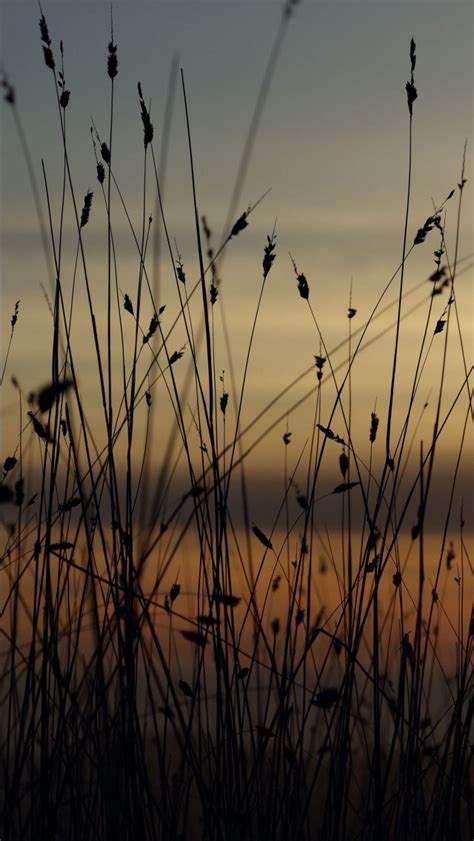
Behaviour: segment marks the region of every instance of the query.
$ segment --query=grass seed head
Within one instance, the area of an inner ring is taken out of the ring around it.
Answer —
[[[276,245],[276,234],[273,232],[271,236],[267,235],[267,244],[264,249],[264,256],[262,264],[263,268],[263,279],[265,280],[268,275],[277,254],[274,253]]]
[[[223,415],[225,416],[229,398],[229,396],[228,392],[224,391],[220,398],[220,408]]]
[[[171,588],[170,590],[169,597],[172,605],[179,595],[181,588],[181,587],[178,583],[174,583]]]
[[[124,301],[123,305],[124,309],[128,312],[129,312],[133,317],[134,313],[133,305],[127,293],[125,293],[124,297]]]
[[[142,91],[141,84],[139,81],[138,86],[138,91],[140,104],[141,114],[144,132],[144,144],[145,150],[153,138],[154,129],[150,119],[150,115],[144,101]]]
[[[179,359],[181,359],[184,354],[184,350],[182,349],[178,351],[173,352],[169,359],[169,365],[171,366],[176,363]]]
[[[306,278],[304,274],[299,274],[297,277],[297,284],[299,293],[301,297],[305,300],[309,300],[309,286]]]
[[[304,619],[305,613],[304,609],[299,609],[297,610],[295,618],[295,622],[297,627],[303,623]]]
[[[55,63],[54,59],[53,54],[50,48],[48,47],[43,46],[43,51],[45,63],[48,68],[54,71],[55,67]]]
[[[370,442],[373,443],[375,442],[379,425],[379,419],[375,412],[371,412],[371,420],[369,438]]]
[[[413,38],[411,39],[410,48],[410,52],[411,70],[412,74],[414,72],[416,64],[416,44]]]
[[[178,279],[182,284],[186,284],[186,278],[184,270],[184,267],[180,256],[178,255],[176,263],[176,271]]]
[[[102,141],[101,146],[101,154],[103,159],[106,164],[110,164],[111,157],[109,149],[106,143]]]
[[[43,387],[36,396],[36,400],[41,413],[45,413],[49,411],[60,397],[64,393],[73,385],[72,380],[67,380],[53,382]]]
[[[198,632],[187,630],[182,630],[181,635],[188,641],[199,647],[204,647],[207,643],[207,637],[204,635]]]
[[[159,323],[158,314],[154,313],[150,321],[148,331],[143,337],[143,344],[148,343],[155,333],[158,327],[160,322]]]
[[[339,464],[342,476],[345,477],[346,474],[348,469],[349,463],[348,457],[347,456],[345,452],[344,451],[340,454],[339,459]]]
[[[317,371],[317,378],[320,382],[323,376],[323,368],[326,361],[326,358],[320,355],[317,355],[313,358],[315,358],[315,364]]]
[[[18,299],[15,304],[13,313],[10,321],[12,333],[13,333],[16,324],[18,319],[19,307],[20,302]]]
[[[112,80],[117,76],[118,68],[117,49],[117,45],[111,40],[108,45],[108,49],[107,66],[108,74],[111,80]]]
[[[237,220],[234,224],[231,231],[229,238],[237,235],[248,226],[247,217],[249,212],[244,212]]]
[[[42,13],[39,23],[41,39],[47,46],[51,46],[51,39],[49,35],[49,32],[46,20]]]
[[[68,90],[63,90],[60,97],[60,105],[64,110],[67,107],[70,99],[70,91]]]
[[[80,226],[81,229],[88,223],[89,219],[92,202],[93,192],[88,190],[84,198],[84,202],[81,215]]]
[[[17,461],[16,457],[12,456],[8,457],[7,457],[3,465],[4,476],[9,472],[16,466],[17,462]]]
[[[2,77],[0,83],[4,91],[3,97],[5,102],[11,105],[15,105],[16,99],[15,91],[13,87],[9,82],[7,76],[2,72]]]

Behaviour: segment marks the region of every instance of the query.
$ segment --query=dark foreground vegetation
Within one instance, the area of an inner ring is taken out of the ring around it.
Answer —
[[[31,180],[50,278],[51,366],[47,384],[28,396],[22,389],[23,372],[10,370],[23,301],[15,307],[1,365],[2,388],[15,388],[19,426],[5,438],[1,481],[0,794],[2,841],[125,839],[289,839],[393,839],[437,841],[472,837],[472,642],[474,629],[464,588],[472,569],[468,551],[469,511],[459,506],[456,494],[472,412],[470,373],[456,296],[456,281],[470,266],[460,253],[459,230],[466,184],[464,160],[459,181],[419,227],[410,219],[412,130],[417,99],[415,42],[410,45],[406,83],[409,167],[400,264],[391,268],[367,319],[355,328],[356,309],[349,300],[345,362],[336,364],[312,302],[310,269],[289,263],[291,294],[300,296],[302,316],[315,325],[308,444],[295,457],[287,407],[276,425],[286,466],[272,520],[248,502],[252,472],[251,421],[242,421],[254,339],[279,243],[273,224],[255,262],[261,286],[243,368],[222,373],[223,341],[232,362],[232,338],[215,330],[226,304],[221,262],[265,204],[235,210],[259,121],[253,122],[243,156],[225,237],[218,245],[199,209],[184,75],[178,85],[186,118],[198,275],[194,279],[169,230],[147,92],[138,84],[137,112],[143,123],[142,215],[139,224],[132,218],[114,163],[114,94],[120,58],[112,29],[105,65],[110,79],[110,111],[91,131],[91,172],[98,178],[93,194],[76,184],[67,123],[70,96],[63,47],[53,43],[43,14],[39,31],[62,141],[59,196],[52,196],[49,173],[35,171],[12,82],[3,77],[4,97]],[[392,307],[392,356],[387,361],[387,410],[383,417],[369,406],[364,434],[352,425],[352,374],[370,339],[377,354],[377,318]],[[408,307],[405,271],[411,254],[428,242],[426,293],[419,309],[418,351],[401,428],[398,424],[401,326]],[[427,522],[438,470],[438,449],[447,434],[455,452],[434,554]],[[97,307],[87,235],[97,215],[107,222],[104,243],[106,307]],[[434,350],[440,355],[429,439],[417,435],[423,374]],[[174,300],[158,301],[149,202],[159,218],[160,245],[175,285]],[[125,219],[136,254],[136,277],[119,286],[114,224]],[[329,494],[340,515],[337,545],[319,516],[318,500]],[[63,271],[64,230],[72,225],[76,247],[73,273]],[[81,371],[76,349],[88,341],[95,371]],[[452,252],[447,247],[444,211],[456,203]],[[455,579],[459,596],[454,614],[445,601],[447,582]],[[257,104],[261,110],[278,51],[274,48]],[[295,386],[290,383],[261,414],[264,419]],[[287,3],[278,36],[281,41],[296,2]],[[74,322],[79,301],[88,309],[87,324]],[[451,343],[459,350],[456,371],[447,363]],[[463,423],[454,430],[449,419],[461,406]],[[452,401],[444,400],[448,380],[457,384]],[[328,487],[326,459],[337,465]],[[321,561],[320,534],[330,549]],[[318,581],[333,593],[323,602]],[[276,427],[269,419],[263,439]]]

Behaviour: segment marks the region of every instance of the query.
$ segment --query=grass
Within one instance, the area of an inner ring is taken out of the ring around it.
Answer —
[[[263,107],[294,1],[286,5],[247,138],[224,236],[215,251],[209,223],[200,215],[184,73],[180,84],[186,119],[198,276],[191,280],[168,225],[145,86],[138,85],[137,102],[143,128],[140,225],[134,227],[114,164],[114,87],[120,60],[112,26],[107,56],[111,106],[106,140],[91,128],[98,185],[80,200],[74,182],[67,122],[69,100],[62,49],[55,50],[42,12],[39,26],[45,64],[50,71],[63,152],[58,205],[44,167],[39,188],[12,85],[3,78],[4,97],[14,119],[32,184],[46,258],[53,263],[51,369],[50,382],[32,395],[24,395],[18,374],[11,378],[18,400],[18,433],[5,458],[0,493],[3,514],[0,718],[1,839],[383,839],[454,839],[472,837],[471,743],[473,618],[467,614],[468,536],[471,525],[456,495],[472,413],[470,376],[456,295],[456,280],[471,264],[460,255],[459,233],[466,180],[464,158],[459,183],[410,240],[416,45],[412,40],[407,87],[409,159],[401,257],[364,323],[359,327],[350,293],[345,341],[331,349],[311,297],[311,278],[300,270],[297,254],[289,263],[302,312],[314,329],[315,360],[249,422],[244,410],[259,324],[278,247],[277,227],[271,224],[259,258],[260,288],[242,371],[221,372],[219,361],[233,343],[226,325],[222,260],[260,211],[260,199],[238,215],[240,197]],[[387,415],[369,406],[364,434],[355,423],[354,373],[390,337]],[[279,428],[282,454],[281,494],[271,513],[254,503],[252,455]],[[151,190],[156,194],[162,243],[175,284],[175,301],[159,306],[156,279],[150,276],[152,224],[147,214]],[[90,274],[88,230],[100,212],[106,219],[107,302],[105,316],[98,306]],[[400,351],[402,321],[415,309],[419,313],[418,350],[399,431],[393,410],[401,408]],[[404,272],[412,254],[427,238],[435,242],[434,263],[422,302],[410,307]],[[435,538],[428,514],[440,465],[439,447],[448,434],[456,455]],[[121,289],[114,227],[119,214],[125,216],[137,259],[136,287]],[[419,435],[421,390],[428,360],[439,359],[432,425],[427,439]],[[295,454],[289,418],[310,399],[308,442]],[[91,340],[96,384],[84,393],[78,351],[86,335]],[[63,271],[66,223],[75,229],[76,253],[72,283]],[[15,303],[2,368],[2,385],[11,361],[22,303]],[[447,251],[445,207],[457,201],[453,255]],[[445,593],[453,577],[459,592],[454,614]],[[337,512],[338,530],[325,527],[324,505]],[[452,344],[461,352],[458,372],[447,365]],[[79,300],[87,305],[87,322],[76,323]],[[310,376],[310,390],[293,398],[297,386]],[[460,411],[464,422],[454,431],[450,420]],[[336,461],[339,476],[327,472],[328,459]],[[448,378],[457,384],[446,401]]]

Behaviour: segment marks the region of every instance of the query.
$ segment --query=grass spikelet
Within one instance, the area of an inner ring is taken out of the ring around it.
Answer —
[[[19,308],[20,301],[18,300],[15,304],[13,313],[11,317],[10,323],[12,332],[14,331],[16,324],[18,320]]]
[[[106,164],[110,164],[111,157],[110,155],[110,151],[106,143],[102,141],[101,146],[101,155],[103,159]]]
[[[171,366],[173,365],[184,356],[184,349],[182,349],[178,351],[174,351],[171,355],[169,359],[169,365]]]
[[[70,91],[65,89],[61,93],[59,102],[61,107],[64,109],[68,106],[70,98]]]
[[[228,392],[224,391],[223,391],[222,395],[221,395],[219,403],[220,405],[220,409],[223,415],[225,416],[228,404],[229,396]]]
[[[297,279],[298,290],[300,295],[303,299],[308,300],[309,296],[309,286],[306,278],[304,274],[298,274]]]
[[[274,230],[271,236],[267,235],[267,243],[264,249],[264,256],[262,265],[263,267],[263,279],[265,280],[269,273],[271,269],[276,256],[275,252],[276,242],[276,235]]]
[[[407,101],[410,117],[413,115],[413,104],[418,95],[417,90],[414,84],[414,71],[416,64],[416,45],[412,37],[410,45],[411,78],[406,84]]]
[[[92,202],[93,192],[88,190],[84,198],[84,202],[81,214],[80,225],[81,229],[88,223],[89,219]]]
[[[138,87],[139,100],[144,133],[144,144],[145,150],[152,141],[154,130],[150,118],[149,112],[145,104],[143,97],[141,83],[139,82],[137,87]]]
[[[377,433],[379,425],[379,419],[375,412],[371,412],[371,419],[369,435],[369,439],[372,444],[376,441]]]
[[[317,370],[317,377],[318,381],[321,381],[323,376],[323,370],[326,360],[326,358],[321,356],[322,355],[317,355],[313,358],[315,358],[315,366]]]
[[[17,459],[13,456],[10,456],[5,459],[3,466],[4,476],[5,477],[7,473],[14,469],[17,463]]]
[[[356,480],[355,482],[343,483],[335,487],[331,493],[332,494],[337,494],[344,493],[351,490],[355,487],[361,484]]]
[[[345,475],[346,476],[349,465],[349,461],[347,456],[345,452],[344,451],[340,454],[339,459],[339,464],[341,473],[344,479]]]
[[[217,625],[219,620],[211,615],[201,614],[197,616],[197,620],[200,625],[210,626]]]
[[[174,602],[178,597],[180,593],[181,587],[178,583],[174,583],[171,588],[169,594],[170,603],[173,604]]]
[[[440,216],[436,214],[435,215],[429,216],[425,222],[422,228],[419,228],[416,235],[414,239],[414,245],[422,244],[425,240],[427,235],[432,231],[435,226],[439,226],[440,222]]]
[[[48,441],[49,439],[49,434],[47,430],[31,411],[29,411],[28,415],[30,418],[35,432],[38,438]]]
[[[41,39],[45,45],[50,46],[51,44],[51,39],[49,35],[49,32],[46,20],[42,12],[39,22],[40,31]],[[41,6],[40,9],[41,11]]]
[[[248,209],[240,216],[234,224],[231,230],[230,237],[235,237],[248,226],[247,218],[248,216]]]
[[[49,47],[43,46],[43,50],[44,60],[47,67],[53,71],[54,71],[55,67],[55,62],[52,51]]]
[[[309,286],[306,278],[303,273],[299,273],[295,262],[293,258],[290,253],[290,257],[297,280],[297,287],[301,298],[305,300],[309,300]]]
[[[3,96],[5,102],[10,105],[14,107],[16,100],[15,90],[9,81],[5,73],[2,72],[0,83],[4,91]]]
[[[328,439],[340,444],[345,445],[344,439],[337,434],[333,432],[330,428],[326,427],[319,423],[317,423],[316,426]]]
[[[184,267],[181,256],[177,250],[176,265],[176,271],[178,279],[183,285],[186,283],[186,278],[185,274]]]
[[[118,70],[117,45],[111,40],[108,45],[107,68],[109,78],[112,80],[117,76]]]
[[[208,643],[207,637],[202,634],[198,632],[187,630],[182,630],[181,634],[183,638],[190,642],[199,647],[203,647]]]
[[[397,588],[401,585],[402,581],[402,577],[400,572],[398,571],[393,575],[392,579],[394,586]]]
[[[45,63],[47,67],[54,71],[55,65],[54,59],[51,48],[51,40],[46,20],[40,6],[41,16],[39,22],[41,40],[43,43],[43,51]]]
[[[257,538],[267,549],[272,550],[273,548],[272,544],[269,538],[254,524],[252,524],[252,530]]]
[[[123,306],[125,310],[131,314],[133,317],[134,313],[134,310],[133,305],[129,296],[126,292],[124,296]]]
[[[147,333],[143,337],[143,344],[147,344],[155,334],[160,322],[157,313],[154,313],[150,321],[149,327]]]
[[[72,385],[72,380],[64,380],[59,382],[55,382],[43,387],[39,392],[36,398],[40,412],[44,413],[50,410],[59,397],[67,391]]]

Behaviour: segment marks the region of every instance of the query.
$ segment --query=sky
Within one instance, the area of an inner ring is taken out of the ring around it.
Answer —
[[[224,308],[239,383],[260,287],[263,248],[276,220],[277,258],[267,284],[256,333],[242,419],[247,423],[283,388],[311,365],[320,347],[314,324],[298,294],[289,252],[308,279],[313,307],[329,350],[347,337],[350,288],[357,313],[351,327],[359,328],[400,262],[406,197],[408,118],[405,87],[409,74],[409,39],[416,41],[412,200],[409,224],[409,242],[431,212],[458,183],[465,140],[467,189],[460,231],[460,266],[469,267],[473,222],[471,183],[473,97],[472,3],[465,2],[301,2],[295,6],[284,35],[267,98],[259,114],[259,128],[236,216],[270,190],[251,216],[248,229],[230,242],[221,268],[221,309],[216,317],[217,367],[230,376],[221,323]],[[215,248],[220,242],[241,155],[267,62],[280,25],[283,4],[272,2],[118,2],[113,7],[119,69],[115,85],[114,166],[133,224],[140,229],[144,151],[136,82],[141,81],[154,126],[157,154],[161,144],[172,61],[183,70],[190,116],[199,210],[207,216]],[[47,273],[27,171],[10,109],[3,103],[1,114],[1,248],[2,356],[4,360],[14,302],[20,299],[20,313],[2,392],[2,451],[15,443],[16,397],[8,376],[16,374],[26,394],[50,378],[51,321],[46,298],[53,279]],[[64,45],[66,87],[71,91],[66,123],[72,174],[78,197],[95,190],[92,218],[84,234],[101,335],[104,329],[106,231],[90,134],[91,118],[103,138],[108,134],[110,83],[106,73],[106,54],[110,33],[110,6],[104,2],[49,2],[42,4],[57,57],[60,38]],[[36,2],[3,2],[0,8],[2,66],[14,88],[42,200],[45,207],[41,164],[44,160],[56,232],[60,213],[62,151],[51,74],[42,60]],[[178,78],[170,126],[170,141],[163,188],[166,215],[172,238],[176,238],[189,278],[198,276],[183,99]],[[355,427],[364,434],[373,405],[384,415],[393,333],[362,355],[353,375]],[[137,253],[118,199],[114,196],[113,214],[121,290],[132,295],[137,275]],[[402,324],[398,414],[402,417],[424,324],[419,311]],[[94,388],[91,334],[85,326],[86,304],[81,275],[78,279],[73,331],[84,392]],[[430,285],[422,283],[434,269],[432,252],[439,242],[433,237],[407,263],[405,286],[427,310]],[[472,271],[460,275],[457,294],[468,365],[472,349]],[[313,418],[291,410],[294,402],[312,388],[311,373],[271,415],[288,414],[302,448]],[[460,347],[454,335],[449,358],[444,411],[464,378]],[[76,241],[70,205],[66,200],[63,277],[71,288]],[[259,471],[274,469],[274,448],[286,426],[283,419],[254,455]],[[441,361],[440,347],[434,346],[420,391],[420,412],[437,384]],[[164,255],[161,265],[160,303],[167,305],[166,319],[176,312],[176,293]],[[460,400],[444,455],[447,473],[459,445],[459,429],[467,406]],[[454,253],[457,196],[448,204],[447,238],[450,254]],[[152,178],[147,185],[146,214],[156,215]],[[447,298],[436,298],[431,327],[442,317]],[[395,299],[396,281],[386,300]],[[186,338],[176,335],[176,350]],[[394,310],[379,323],[387,326]],[[340,351],[335,364],[346,358]]]

